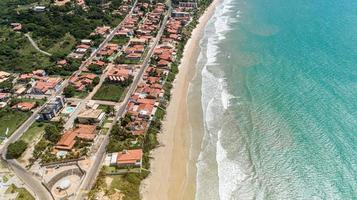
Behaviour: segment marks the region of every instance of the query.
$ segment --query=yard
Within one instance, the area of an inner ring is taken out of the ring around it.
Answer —
[[[125,90],[126,89],[119,84],[105,82],[102,85],[96,93],[93,98],[95,100],[101,100],[118,102],[121,98]]]
[[[46,123],[40,122],[34,122],[26,132],[22,135],[20,139],[24,140],[25,142],[29,143],[33,142],[34,139],[38,137],[43,133],[46,126]]]
[[[121,46],[126,45],[129,41],[129,37],[121,36],[115,36],[111,41],[111,43],[113,43],[117,44]]]
[[[29,112],[23,112],[8,108],[7,108],[0,110],[0,122],[1,120],[0,127],[0,137],[5,137],[5,136],[9,137],[22,123],[32,114]],[[7,135],[5,135],[6,133],[7,132]],[[1,141],[3,138],[0,139]]]

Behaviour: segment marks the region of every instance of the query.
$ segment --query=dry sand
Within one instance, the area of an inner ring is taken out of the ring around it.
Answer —
[[[196,159],[190,158],[191,138],[190,123],[188,113],[187,98],[189,85],[196,71],[196,64],[200,51],[199,42],[203,35],[207,23],[214,13],[215,8],[220,0],[215,0],[201,17],[197,26],[193,31],[191,37],[186,45],[181,65],[179,66],[180,71],[175,80],[170,104],[167,109],[166,119],[163,124],[163,131],[159,136],[159,141],[162,146],[154,150],[151,154],[153,158],[151,162],[151,173],[148,178],[144,180],[141,186],[141,195],[144,200],[176,200],[186,199],[184,200],[194,199],[195,195],[195,179],[196,172],[195,163]],[[201,147],[194,147],[199,149]]]

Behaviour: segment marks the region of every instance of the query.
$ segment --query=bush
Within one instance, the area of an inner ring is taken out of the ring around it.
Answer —
[[[65,97],[69,98],[74,96],[75,94],[75,90],[74,86],[70,85],[69,85],[64,89],[63,93],[65,96]]]
[[[60,132],[56,126],[52,124],[50,124],[45,127],[45,133],[44,135],[45,139],[46,139],[53,143],[57,143],[60,138],[61,137]]]
[[[8,159],[14,159],[19,158],[26,149],[28,144],[24,141],[23,140],[19,140],[15,142],[10,144],[8,147],[6,155],[7,160]]]

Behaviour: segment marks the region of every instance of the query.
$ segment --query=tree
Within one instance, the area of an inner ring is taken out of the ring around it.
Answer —
[[[19,158],[26,149],[28,144],[24,141],[23,140],[19,140],[15,142],[10,144],[8,147],[6,154],[6,158],[9,159],[15,159]]]
[[[74,96],[75,94],[75,89],[73,85],[69,85],[64,89],[63,93],[65,96],[65,97],[69,98]]]
[[[96,85],[100,82],[100,78],[99,77],[95,77],[93,80],[92,84],[95,85]]]
[[[45,127],[45,133],[44,135],[45,139],[46,139],[54,143],[57,143],[61,136],[60,132],[56,126],[52,124],[50,124]]]
[[[100,68],[98,65],[92,64],[88,66],[88,70],[89,70],[93,73],[97,74],[101,74],[102,72],[101,66]]]
[[[119,140],[119,141],[123,141],[131,137],[132,135],[132,134],[121,127],[117,124],[115,124],[112,129],[111,134],[113,138]]]

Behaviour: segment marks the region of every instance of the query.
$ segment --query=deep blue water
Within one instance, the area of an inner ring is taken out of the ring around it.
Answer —
[[[202,51],[198,67],[202,72],[202,104],[204,112],[206,129],[200,157],[198,162],[197,199],[357,199],[357,1],[353,0],[330,1],[326,0],[224,0],[211,20],[201,43]]]

